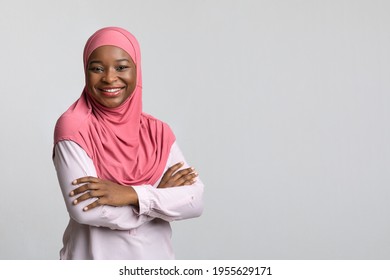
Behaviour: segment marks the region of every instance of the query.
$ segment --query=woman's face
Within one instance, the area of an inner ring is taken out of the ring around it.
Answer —
[[[134,91],[136,84],[136,66],[129,54],[120,48],[113,46],[101,46],[94,50],[91,54],[88,60],[87,67],[86,82],[88,90],[91,95],[97,102],[106,107],[113,108],[120,106]]]

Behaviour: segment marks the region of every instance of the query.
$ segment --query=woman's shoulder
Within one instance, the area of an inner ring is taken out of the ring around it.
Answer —
[[[90,115],[90,112],[87,110],[78,110],[76,102],[66,110],[58,119],[55,126],[55,137],[56,141],[60,140],[64,138],[75,134],[86,122]]]
[[[155,123],[155,124],[159,124],[168,126],[169,125],[165,122],[147,113],[143,112],[142,112],[141,116],[141,120],[142,118],[148,122]]]
[[[56,128],[60,128],[68,130],[77,130],[82,124],[87,117],[87,115],[79,114],[70,114],[69,112],[65,112],[59,117],[56,123]]]
[[[143,112],[142,111],[141,117],[145,118],[149,120],[156,121],[160,121],[160,120],[153,116],[147,113]]]
[[[158,130],[167,132],[167,136],[169,134],[173,138],[175,138],[174,133],[168,123],[165,122],[149,114],[143,112],[141,115],[141,125],[144,126],[154,127]]]

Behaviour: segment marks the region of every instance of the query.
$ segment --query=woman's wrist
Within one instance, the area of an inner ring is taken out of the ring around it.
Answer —
[[[129,186],[128,189],[128,197],[129,205],[138,206],[139,204],[139,202],[137,193],[132,186]]]

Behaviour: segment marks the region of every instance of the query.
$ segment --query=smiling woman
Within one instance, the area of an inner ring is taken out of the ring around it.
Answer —
[[[55,129],[53,159],[65,203],[70,216],[69,224],[64,234],[63,247],[60,253],[61,259],[174,259],[171,242],[171,221],[192,218],[201,215],[203,207],[203,185],[194,169],[187,164],[177,144],[173,133],[167,124],[142,112],[142,82],[139,44],[132,34],[121,28],[110,27],[99,30],[88,39],[84,52],[84,65],[86,84],[80,98],[58,119]]]

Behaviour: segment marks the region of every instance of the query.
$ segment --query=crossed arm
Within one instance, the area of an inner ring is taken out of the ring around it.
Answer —
[[[155,186],[146,185],[142,186],[123,186],[107,180],[99,179],[96,175],[96,171],[91,160],[78,145],[70,141],[62,141],[56,145],[54,161],[65,202],[70,216],[79,223],[125,230],[136,227],[154,218],[159,218],[170,221],[195,217],[201,214],[203,207],[202,199],[203,191],[203,185],[194,169],[187,165],[181,152],[176,143],[172,147],[167,166],[170,166]]]
[[[79,195],[73,202],[74,206],[80,202],[92,198],[96,198],[96,200],[83,208],[84,212],[101,205],[120,206],[132,205],[137,207],[139,204],[137,193],[132,186],[124,186],[108,180],[103,180],[96,177],[87,176],[75,180],[71,183],[74,185],[81,185],[69,193],[71,197]],[[179,162],[168,168],[164,174],[157,188],[165,188],[176,187],[194,184],[198,175],[193,167],[189,167],[181,170],[179,170],[184,164],[184,162]]]

